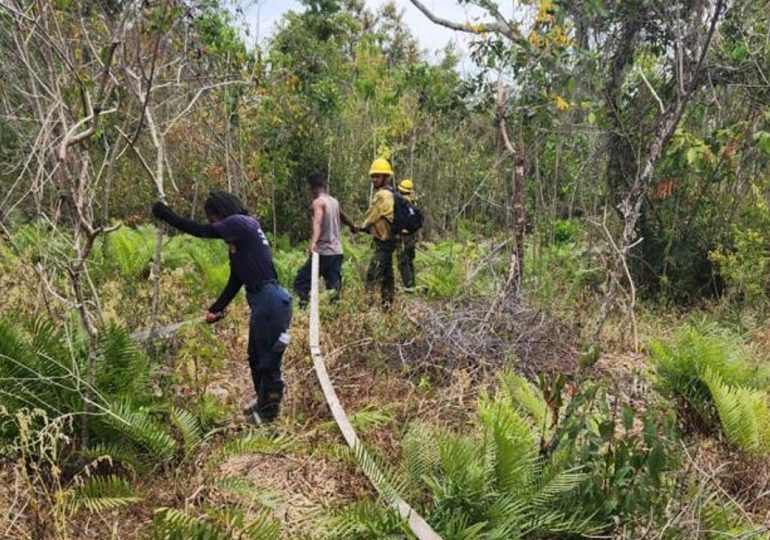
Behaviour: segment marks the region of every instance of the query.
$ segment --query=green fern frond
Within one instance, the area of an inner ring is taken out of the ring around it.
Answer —
[[[232,538],[217,527],[183,511],[172,508],[163,507],[155,510],[153,521],[153,537],[159,540],[223,540]]]
[[[319,512],[319,517],[314,520],[314,526],[322,538],[332,540],[346,540],[375,538],[382,539],[413,538],[408,526],[397,512],[376,501],[370,500],[363,500],[331,512],[325,509]]]
[[[271,509],[277,508],[281,501],[280,496],[272,490],[258,484],[249,477],[237,476],[225,476],[217,480],[217,485],[224,490],[238,495],[249,502],[250,504]]]
[[[428,426],[420,424],[415,424],[408,431],[402,443],[401,475],[405,480],[405,488],[404,495],[410,499],[421,496],[425,486],[424,479],[438,472],[440,465],[440,458],[436,431]]]
[[[540,474],[535,483],[535,496],[531,499],[532,505],[536,508],[545,508],[557,506],[569,496],[575,493],[577,488],[587,480],[588,475],[582,472],[582,467],[575,467],[568,470],[560,471],[554,474]],[[540,467],[541,471],[547,469]]]
[[[147,466],[146,456],[140,455],[132,445],[122,444],[115,442],[109,443],[99,443],[79,451],[79,455],[84,458],[92,461],[107,458],[114,462],[118,462],[123,466],[134,471],[141,470]]]
[[[111,396],[131,396],[136,395],[146,386],[149,373],[149,359],[138,349],[127,328],[111,324],[104,328],[99,337],[99,361],[97,365],[96,384],[100,391]]]
[[[148,267],[153,257],[154,245],[148,234],[149,229],[133,230],[127,227],[122,227],[110,234],[105,240],[108,260],[112,261],[122,276],[133,278],[139,275],[144,269]]]
[[[280,522],[271,514],[267,511],[262,511],[251,517],[248,523],[242,528],[238,537],[253,540],[278,540],[281,536],[281,531]]]
[[[170,460],[174,455],[177,445],[172,436],[168,433],[143,409],[133,407],[128,401],[116,401],[111,407],[111,413],[103,417],[106,424],[114,430],[120,433],[130,441],[140,445],[162,460]]]
[[[357,433],[365,433],[368,431],[385,426],[393,421],[396,407],[393,405],[382,407],[368,405],[363,408],[349,415],[349,420]],[[322,431],[337,429],[336,422],[332,420],[320,424],[318,429]]]
[[[374,453],[359,443],[352,451],[358,464],[361,469],[370,479],[381,495],[387,502],[392,503],[404,490],[407,483],[404,478],[385,461],[385,459]]]
[[[209,245],[202,245],[198,243],[192,243],[187,246],[187,251],[190,257],[194,262],[200,272],[203,276],[207,287],[211,290],[221,290],[226,283],[229,275],[229,266],[226,260],[221,260],[213,254]]]
[[[156,510],[153,522],[155,538],[174,540],[227,540],[237,538],[260,540],[277,540],[280,536],[280,522],[267,511],[260,511],[252,514],[237,505],[223,508],[204,508],[205,515],[198,517],[174,508],[160,508]]]
[[[501,489],[506,491],[526,490],[537,473],[536,465],[539,451],[537,437],[537,429],[519,414],[510,399],[506,396],[499,396],[493,400],[483,396],[479,401],[479,415],[485,430],[491,437],[493,444],[493,454],[497,480]]]
[[[94,512],[101,512],[140,501],[141,499],[134,495],[127,480],[113,475],[107,476],[92,476],[66,490],[62,495],[64,508],[67,513],[72,514],[84,509]]]
[[[207,462],[210,467],[218,465],[232,457],[249,454],[275,454],[289,451],[294,447],[294,443],[291,439],[281,436],[273,436],[256,432],[252,432],[243,437],[229,441],[223,445],[214,452]]]
[[[722,382],[717,374],[707,368],[703,376],[704,380],[710,391],[719,416],[722,428],[728,440],[740,448],[751,453],[764,454],[770,451],[770,408],[768,404],[768,395],[764,392],[739,386],[730,386]]]
[[[540,390],[524,378],[510,371],[505,371],[500,377],[503,387],[507,395],[514,405],[531,417],[534,423],[538,428],[543,429],[547,424],[548,407]]]
[[[181,435],[184,442],[185,453],[189,454],[197,448],[203,442],[203,431],[198,418],[189,412],[178,407],[172,407],[169,417],[171,421]]]

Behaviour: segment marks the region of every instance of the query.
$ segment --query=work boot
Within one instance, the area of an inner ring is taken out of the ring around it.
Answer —
[[[259,403],[259,401],[257,397],[254,398],[254,399],[247,404],[247,406],[242,409],[242,414],[243,412],[244,416],[248,416],[252,413],[256,411]]]
[[[244,414],[246,422],[251,425],[259,426],[263,425],[267,422],[260,417],[259,413],[255,410],[252,410]]]
[[[272,422],[277,416],[280,408],[280,404],[282,400],[284,388],[284,383],[281,381],[268,382],[264,380],[260,390],[260,398],[259,403],[255,412],[259,417],[263,423]]]

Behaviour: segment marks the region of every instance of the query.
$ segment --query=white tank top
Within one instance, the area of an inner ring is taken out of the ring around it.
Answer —
[[[340,211],[338,201],[333,197],[327,194],[323,194],[319,196],[323,199],[325,209],[321,224],[321,232],[316,247],[316,251],[321,255],[340,255],[343,253],[340,235]]]

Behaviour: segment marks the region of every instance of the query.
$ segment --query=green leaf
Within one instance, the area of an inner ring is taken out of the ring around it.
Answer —
[[[622,417],[623,425],[626,430],[630,430],[633,425],[633,423],[635,412],[633,408],[625,404],[623,408]]]
[[[764,152],[770,156],[770,133],[763,131],[759,131],[754,135],[754,139],[757,143],[759,148]]]
[[[607,420],[600,423],[598,427],[601,437],[606,441],[610,440],[614,434],[614,424],[611,420]]]
[[[659,482],[660,476],[665,466],[666,460],[666,454],[661,444],[656,443],[650,452],[647,464],[648,471],[655,482]]]
[[[748,48],[745,43],[740,43],[735,46],[731,52],[732,59],[739,62],[745,60],[748,56],[749,52]]]

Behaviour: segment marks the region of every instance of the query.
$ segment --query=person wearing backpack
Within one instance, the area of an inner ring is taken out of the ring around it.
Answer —
[[[417,233],[422,226],[423,220],[422,214],[418,207],[414,204],[414,185],[412,179],[404,179],[399,183],[397,188],[400,195],[407,202],[409,211],[405,221],[405,226],[401,229],[396,237],[397,241],[397,258],[399,270],[404,288],[410,292],[414,290],[415,284],[415,278],[414,263],[417,240]]]
[[[392,231],[394,217],[396,194],[389,188],[388,184],[393,174],[392,168],[387,160],[380,158],[373,160],[369,170],[369,174],[374,192],[372,200],[359,230],[369,232],[373,238],[374,252],[366,276],[365,285],[366,291],[372,291],[376,285],[380,282],[383,307],[388,307],[392,304],[394,293],[393,254],[395,250],[395,236]]]

